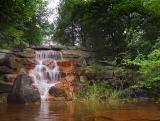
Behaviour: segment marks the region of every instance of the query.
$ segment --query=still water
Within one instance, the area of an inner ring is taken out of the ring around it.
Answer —
[[[154,101],[150,102],[146,101],[136,102],[126,102],[122,104],[116,105],[113,104],[111,105],[107,103],[84,102],[64,102],[58,101],[56,102],[46,102],[39,104],[24,105],[18,104],[0,104],[0,121],[160,121],[160,103]]]

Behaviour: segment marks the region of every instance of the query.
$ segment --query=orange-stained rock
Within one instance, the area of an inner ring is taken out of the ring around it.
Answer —
[[[58,61],[57,63],[59,67],[59,69],[61,73],[65,73],[66,75],[71,74],[75,74],[77,71],[75,64],[75,62],[74,61],[66,60],[61,60],[63,61]]]
[[[42,62],[42,63],[47,66],[51,69],[52,69],[56,66],[55,65],[54,61],[47,59]]]
[[[76,65],[76,61],[68,60],[59,60],[61,61],[57,61],[58,66],[59,66],[62,67],[60,66],[64,67],[68,67],[75,66]]]
[[[69,75],[67,76],[61,80],[60,79],[60,83],[57,84],[54,88],[55,89],[51,88],[50,92],[50,96],[51,95],[55,97],[59,97],[56,95],[55,94],[56,90],[58,92],[65,97],[66,100],[71,100],[75,97],[73,97],[75,88],[73,85],[73,83],[75,80],[75,76],[73,75]]]

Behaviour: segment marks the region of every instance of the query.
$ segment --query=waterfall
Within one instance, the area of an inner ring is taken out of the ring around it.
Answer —
[[[58,83],[59,83],[60,78],[59,67],[57,63],[57,61],[62,60],[63,58],[62,53],[60,51],[46,50],[40,50],[42,51],[37,51],[35,52],[36,58],[35,56],[36,61],[36,65],[34,69],[30,72],[30,76],[33,77],[34,81],[34,86],[38,88],[39,91],[41,96],[41,100],[43,101],[47,100],[49,89],[54,86]]]

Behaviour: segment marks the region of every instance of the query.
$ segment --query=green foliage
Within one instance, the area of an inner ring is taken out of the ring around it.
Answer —
[[[100,60],[107,56],[118,57],[123,54],[132,56],[133,60],[137,55],[138,53],[147,54],[153,50],[153,46],[157,43],[157,39],[160,35],[159,31],[160,25],[159,18],[160,20],[159,7],[159,0],[100,0],[62,0],[60,5],[58,9],[59,11],[59,17],[56,24],[57,24],[54,33],[56,40],[64,44],[69,44],[74,45],[78,43],[82,46],[86,47],[89,50],[93,50],[97,52],[97,56]]]
[[[144,75],[144,79],[141,81],[140,81],[138,85],[146,88],[151,89],[154,91],[159,92],[160,86],[160,49],[156,49],[150,53],[147,57],[145,57],[142,55],[137,56],[135,60],[133,60],[133,61],[129,59],[125,61],[128,64],[132,64],[137,65],[139,66],[139,70],[138,71],[142,74]]]
[[[120,91],[116,90],[111,88],[106,81],[100,81],[97,83],[88,84],[79,91],[76,95],[77,98],[80,99],[95,100],[107,99],[105,100],[113,99],[118,99],[120,95]]]
[[[3,48],[11,47],[24,46],[27,44],[32,45],[40,44],[43,38],[44,32],[45,34],[46,29],[44,26],[44,24],[48,24],[47,21],[48,20],[43,18],[48,15],[46,7],[45,8],[46,4],[43,0],[31,0],[33,1],[25,0],[1,0],[0,3],[0,17],[1,15],[0,22],[0,27],[1,25],[0,32],[0,47]]]

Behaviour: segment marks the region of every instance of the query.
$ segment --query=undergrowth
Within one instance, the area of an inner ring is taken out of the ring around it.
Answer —
[[[110,86],[109,85],[106,81],[99,81],[96,83],[97,82],[91,83],[85,84],[87,85],[82,88],[81,89],[77,94],[76,92],[76,98],[82,100],[80,99],[93,100],[108,100],[115,99],[119,99],[120,95],[120,91],[116,89],[114,89]]]

